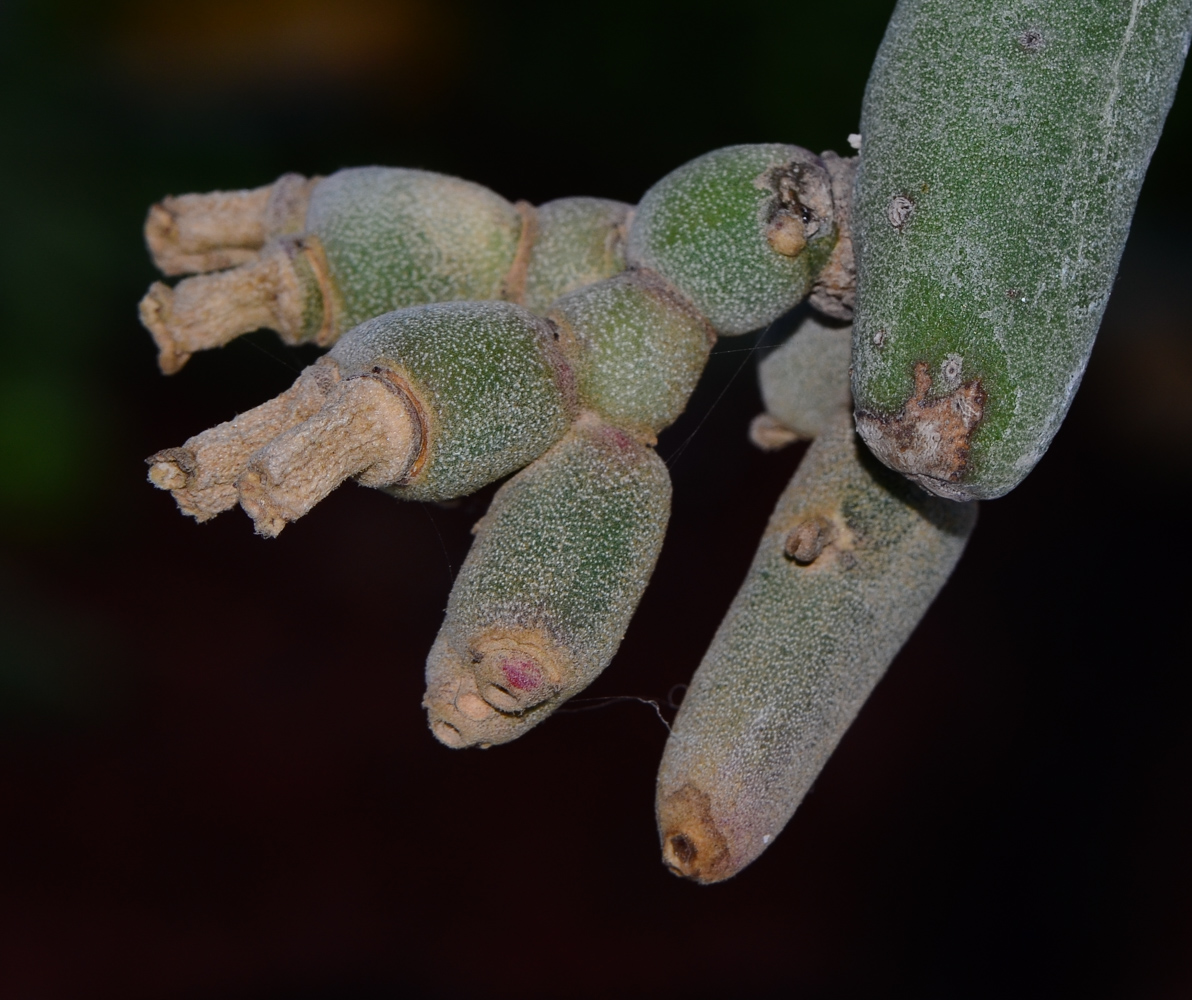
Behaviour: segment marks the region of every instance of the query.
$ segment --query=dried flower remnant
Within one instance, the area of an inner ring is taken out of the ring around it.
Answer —
[[[188,278],[173,288],[156,281],[140,303],[140,319],[152,336],[159,350],[159,366],[164,374],[174,374],[182,368],[193,353],[224,345],[242,334],[265,327],[278,330],[289,343],[316,338],[323,325],[325,290],[318,281],[317,247],[312,241],[289,240],[272,244],[252,260],[232,269]]]
[[[325,357],[303,371],[291,388],[273,399],[187,440],[182,447],[166,449],[146,459],[150,467],[149,480],[156,486],[172,493],[181,511],[201,522],[235,506],[238,501],[236,482],[254,452],[279,435],[307,419],[321,408],[329,392],[340,377],[339,368],[331,358]]]
[[[257,259],[261,250],[272,238],[301,232],[311,189],[321,178],[308,179],[298,174],[286,174],[270,185],[250,190],[169,196],[151,207],[145,225],[145,238],[155,265],[167,276],[214,271],[249,263]]]
[[[379,368],[373,373],[341,381],[330,391],[322,407],[306,421],[282,433],[254,453],[236,482],[240,504],[252,519],[259,534],[275,538],[287,524],[303,516],[345,480],[353,476],[365,485],[386,486],[400,482],[413,466],[423,447],[424,429],[416,405],[392,374]]]

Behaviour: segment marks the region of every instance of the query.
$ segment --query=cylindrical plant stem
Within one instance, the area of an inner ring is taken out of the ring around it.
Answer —
[[[748,575],[689,687],[667,744],[658,779],[657,810],[664,860],[675,873],[708,883],[728,878],[757,857],[782,830],[854,717],[951,572],[975,523],[976,507],[934,498],[877,463],[857,440],[848,414],[841,414],[812,445],[773,513]]]
[[[571,197],[551,201],[539,206],[536,212],[536,236],[530,252],[520,301],[532,311],[543,314],[558,297],[616,274],[625,268],[624,253],[629,221],[633,213],[632,206],[619,202],[591,197]]]
[[[681,414],[703,370],[716,337],[708,322],[674,289],[647,270],[634,270],[586,287],[557,300],[546,315],[558,331],[560,347],[573,366],[579,405],[599,413],[609,423],[649,441]]]
[[[881,460],[937,494],[957,499],[990,498],[1006,493],[1025,477],[1044,453],[1077,391],[1111,289],[1142,181],[1180,77],[1192,27],[1192,0],[1007,2],[1003,0],[900,0],[875,61],[861,114],[862,150],[853,223],[857,240],[858,285],[853,385],[859,433]]]
[[[841,414],[852,408],[848,371],[851,346],[851,327],[830,328],[809,315],[791,336],[760,363],[758,371],[761,393],[767,411],[751,427],[751,436],[756,444],[768,450],[799,439],[813,439]]]
[[[670,481],[665,467],[653,450],[591,415],[584,415],[558,444],[502,487],[478,527],[476,539],[453,588],[443,626],[428,659],[426,704],[433,733],[448,746],[488,745],[510,741],[549,715],[558,705],[589,684],[612,659],[650,577],[662,543],[670,505]]]

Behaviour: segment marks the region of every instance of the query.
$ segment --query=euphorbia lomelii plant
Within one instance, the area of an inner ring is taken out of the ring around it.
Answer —
[[[1192,27],[1192,0],[1104,0],[1094,3],[904,0],[898,4],[873,68],[851,157],[775,143],[722,148],[675,169],[632,206],[589,197],[515,205],[472,183],[419,171],[372,166],[309,179],[290,174],[259,190],[168,198],[150,211],[146,238],[166,274],[204,273],[150,289],[140,308],[169,374],[193,353],[262,326],[331,349],[283,395],[151,458],[150,479],[201,522],[239,503],[265,536],[275,536],[348,477],[406,499],[449,500],[504,478],[458,577],[426,669],[430,729],[448,747],[491,746],[520,736],[589,683],[612,659],[654,567],[669,516],[670,476],[653,449],[657,434],[681,413],[717,338],[754,331],[809,298],[814,314],[760,367],[765,408],[750,433],[761,448],[815,439],[772,516],[751,569],[687,692],[662,761],[657,805],[664,860],[677,873],[710,883],[735,874],[774,841],[868,695],[948,577],[976,520],[976,500],[1009,492],[1043,455],[1077,388],[1111,287],[1139,189],[1180,75]]]

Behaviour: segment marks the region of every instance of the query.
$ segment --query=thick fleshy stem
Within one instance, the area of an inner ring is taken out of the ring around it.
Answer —
[[[365,485],[380,486],[397,483],[411,470],[423,446],[423,428],[414,403],[397,382],[381,369],[337,383],[319,412],[276,438],[253,455],[236,483],[241,505],[253,520],[258,534],[275,538],[288,523],[304,515],[346,479],[354,476]]]
[[[932,493],[954,500],[992,499],[1012,490],[1044,455],[1079,387],[1111,291],[1145,173],[1177,89],[1192,35],[1192,4],[1185,0],[1134,0],[1130,3],[1073,3],[1057,0],[1015,6],[993,0],[899,0],[868,79],[860,120],[863,153],[855,187],[858,302],[852,360],[858,433],[877,458]]]
[[[242,334],[264,327],[276,329],[290,342],[300,340],[313,306],[321,314],[322,300],[311,267],[303,267],[306,247],[294,240],[271,244],[257,259],[230,270],[186,279],[173,288],[155,281],[139,305],[141,321],[150,332],[159,350],[158,364],[163,374],[173,374],[180,370],[194,352],[226,344]]]
[[[148,478],[156,487],[171,491],[181,511],[203,522],[236,505],[239,498],[234,484],[255,451],[285,431],[305,420],[320,409],[328,393],[340,377],[339,368],[331,358],[323,357],[315,364],[305,369],[290,389],[273,399],[187,440],[182,447],[165,449],[147,459],[150,469]]]
[[[666,468],[653,449],[588,412],[576,421],[569,435],[501,487],[477,529],[477,537],[453,587],[444,624],[428,659],[425,703],[432,732],[449,747],[486,746],[511,741],[549,716],[559,705],[592,682],[613,657],[647,583],[660,550],[669,511],[671,487]]]
[[[167,275],[255,265],[278,242],[305,250],[292,259],[306,298],[278,317],[251,299],[239,309],[198,309],[194,299],[213,290],[226,303],[225,285],[252,281],[256,271],[242,272],[215,285],[183,283],[173,292],[161,284],[152,287],[142,306],[142,317],[160,346],[163,371],[176,372],[193,350],[219,345],[258,326],[272,327],[288,342],[312,341],[327,347],[356,325],[393,310],[436,302],[502,299],[543,311],[556,297],[624,270],[623,245],[631,206],[594,198],[560,199],[537,208],[521,201],[515,205],[477,184],[420,170],[370,167],[342,170],[324,179],[287,175],[268,188],[168,198],[151,209],[144,232],[156,263]]]
[[[167,197],[150,208],[145,225],[145,238],[156,266],[165,274],[171,276],[212,271],[238,266],[256,260],[261,249],[274,236],[301,232],[311,189],[320,178],[308,179],[297,174],[286,174],[270,185],[254,189]]]
[[[664,863],[676,874],[707,883],[729,878],[756,858],[780,833],[882,674],[922,617],[959,558],[975,520],[976,507],[931,497],[877,463],[857,440],[848,411],[838,410],[819,434],[774,510],[748,575],[696,673],[674,723],[658,775],[657,814]]]

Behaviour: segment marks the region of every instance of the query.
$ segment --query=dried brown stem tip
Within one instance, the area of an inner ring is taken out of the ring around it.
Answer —
[[[423,447],[423,429],[414,403],[388,373],[376,368],[373,373],[338,382],[319,411],[257,451],[236,483],[241,505],[253,520],[259,534],[275,538],[288,523],[304,515],[346,479],[353,476],[366,485],[377,486],[396,484],[408,474]]]
[[[145,225],[145,237],[156,267],[169,276],[219,270],[252,262],[269,239],[277,235],[300,232],[303,228],[310,191],[317,179],[309,180],[297,174],[287,174],[271,185],[250,190],[169,196],[151,207]]]
[[[731,866],[727,840],[716,825],[712,816],[709,797],[693,785],[688,783],[660,803],[658,821],[661,834],[664,863],[677,875],[706,883],[718,881],[735,873]]]
[[[234,484],[255,451],[282,433],[305,420],[320,409],[328,393],[340,378],[338,366],[330,357],[323,357],[315,364],[305,369],[290,389],[265,403],[187,440],[182,447],[163,450],[148,459],[150,481],[159,488],[171,491],[181,510],[201,522],[235,506],[239,498]]]
[[[302,329],[307,292],[295,269],[291,254],[296,248],[274,243],[259,259],[228,271],[185,279],[173,288],[155,281],[139,305],[140,318],[159,348],[158,366],[166,375],[178,372],[195,351],[224,345],[242,334],[264,327],[295,335]]]
[[[437,739],[446,746],[457,749],[475,746],[486,748],[505,740],[500,738],[504,716],[479,695],[475,675],[464,668],[433,670],[436,651],[443,655],[438,643],[431,653],[432,672],[428,677],[428,687],[422,704],[428,711],[430,729]]]

